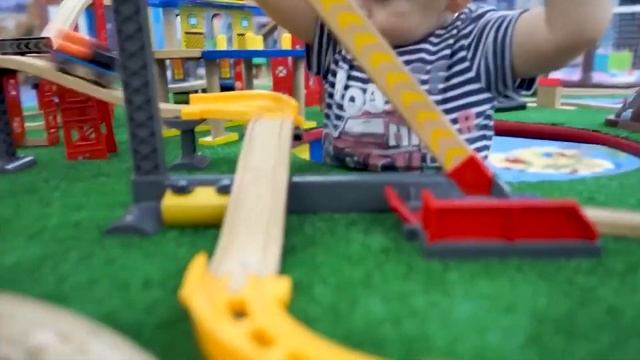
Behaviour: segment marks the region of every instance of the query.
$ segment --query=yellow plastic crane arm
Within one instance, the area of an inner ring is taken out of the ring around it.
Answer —
[[[492,174],[483,162],[460,136],[448,120],[397,57],[391,47],[357,7],[349,0],[309,0],[325,24],[329,27],[345,48],[358,62],[407,122],[410,127],[438,160],[448,174],[465,193],[486,193],[491,192]]]

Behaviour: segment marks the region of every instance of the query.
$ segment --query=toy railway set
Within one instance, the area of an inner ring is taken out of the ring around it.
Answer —
[[[73,33],[63,33],[53,52],[61,70],[106,86],[115,80],[109,74],[119,68],[132,153],[132,205],[121,219],[105,231],[109,235],[153,235],[164,227],[221,226],[213,256],[197,253],[186,268],[178,293],[179,302],[188,310],[200,348],[207,359],[372,359],[377,357],[344,347],[314,332],[288,314],[286,307],[292,296],[292,279],[281,272],[287,213],[332,213],[395,212],[403,223],[407,237],[420,240],[429,256],[441,258],[471,258],[513,256],[542,257],[601,257],[600,235],[617,232],[616,225],[624,225],[630,236],[640,235],[640,223],[636,214],[611,217],[612,211],[582,208],[577,201],[537,199],[514,196],[464,140],[395,55],[393,50],[351,0],[309,0],[326,24],[360,64],[442,166],[443,173],[318,175],[290,175],[290,152],[295,127],[304,125],[299,103],[289,96],[267,91],[239,91],[191,95],[189,104],[175,111],[174,125],[192,128],[208,119],[246,122],[245,135],[234,174],[172,175],[166,165],[158,94],[152,69],[154,62],[145,0],[113,0],[120,59],[119,64],[109,51]],[[44,43],[33,45],[6,44],[5,50],[21,56],[45,49]],[[0,115],[6,112],[6,99],[0,95]],[[73,70],[76,65],[94,75]]]

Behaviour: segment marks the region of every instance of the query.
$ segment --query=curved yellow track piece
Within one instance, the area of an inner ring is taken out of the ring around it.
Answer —
[[[268,119],[274,119],[293,118],[295,123],[302,127],[304,124],[304,120],[299,114],[299,104],[291,97],[275,92],[256,90],[250,90],[246,91],[235,91],[218,93],[202,94],[194,94],[190,95],[190,104],[181,110],[181,116],[183,120],[209,119],[242,121],[247,122],[257,118]]]
[[[447,172],[451,171],[469,157],[474,155],[473,151],[452,126],[446,117],[437,107],[397,57],[390,46],[373,26],[353,4],[351,0],[310,0],[324,22],[333,32],[348,51],[356,58],[358,62],[401,114],[413,130],[430,150]]]
[[[333,359],[356,360],[375,359],[375,357],[342,347],[314,333],[287,313],[287,308],[292,294],[292,280],[287,276],[252,277],[248,279],[244,287],[237,293],[230,292],[229,282],[208,272],[208,254],[200,253],[193,258],[186,271],[178,295],[180,301],[190,314],[200,347],[207,359],[226,360],[294,360]]]

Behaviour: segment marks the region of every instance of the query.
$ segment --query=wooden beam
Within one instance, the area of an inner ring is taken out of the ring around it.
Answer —
[[[219,276],[229,276],[231,289],[239,289],[249,275],[267,276],[279,273],[281,262],[281,256],[284,240],[290,160],[290,151],[293,128],[292,120],[257,119],[248,124],[241,152],[239,156],[232,189],[224,220],[210,265],[210,271]]]

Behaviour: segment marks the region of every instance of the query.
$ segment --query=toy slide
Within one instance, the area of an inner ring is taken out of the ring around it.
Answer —
[[[21,72],[28,73],[53,82],[57,84],[89,95],[115,105],[124,105],[124,98],[121,90],[109,89],[98,86],[79,78],[68,75],[57,71],[54,64],[41,58],[21,56],[0,56],[0,69],[9,69]],[[160,103],[160,113],[163,118],[180,117],[180,110],[185,106],[166,103]]]
[[[213,118],[249,120],[223,223],[212,259],[208,267],[206,253],[198,254],[188,266],[179,293],[179,300],[189,311],[202,349],[208,359],[362,359],[364,355],[344,349],[328,340],[313,333],[287,313],[286,308],[292,294],[292,280],[287,276],[279,275],[284,237],[288,187],[290,150],[294,122],[298,113],[297,105],[293,99],[280,94],[257,91],[192,95],[190,105],[182,110],[183,119]]]

